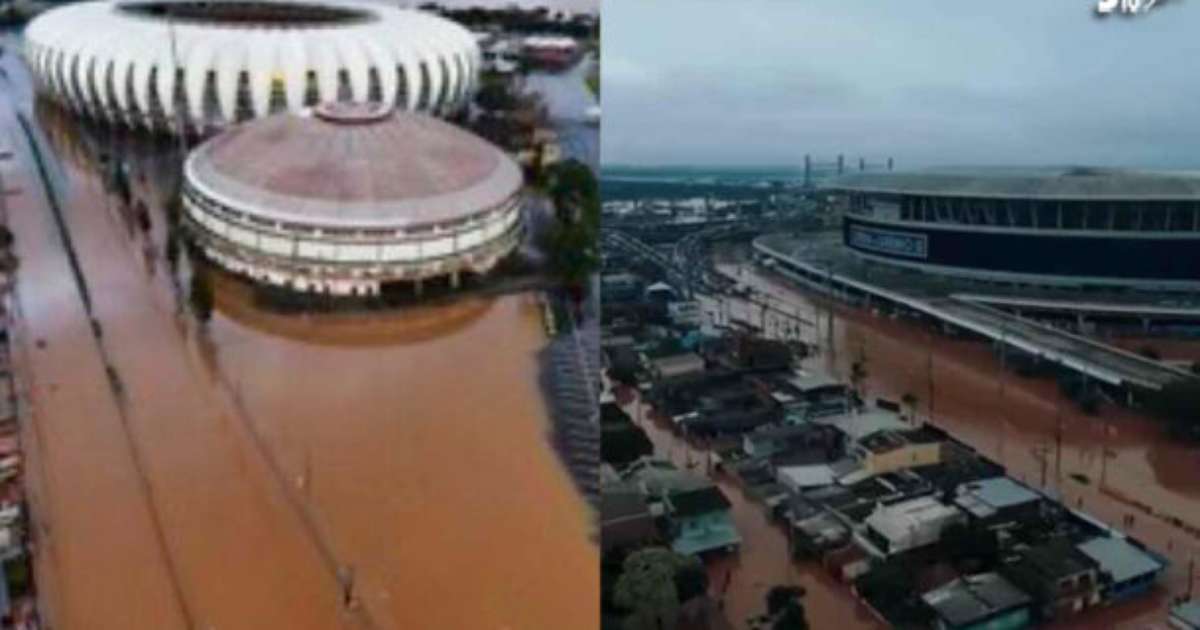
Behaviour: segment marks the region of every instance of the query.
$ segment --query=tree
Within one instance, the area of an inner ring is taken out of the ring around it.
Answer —
[[[598,182],[590,167],[576,160],[567,160],[547,169],[547,189],[554,207],[557,220],[551,232],[550,245],[550,259],[554,270],[567,287],[576,293],[575,299],[581,299],[588,279],[597,268],[600,260],[598,241],[600,218],[600,202]]]
[[[198,320],[202,323],[207,323],[211,318],[214,306],[214,290],[208,272],[202,268],[197,268],[193,273],[190,286],[189,297],[191,307]]]
[[[548,183],[548,191],[560,221],[581,222],[593,229],[599,227],[600,213],[600,195],[598,182],[591,168],[582,162],[573,159],[557,163],[547,171]]]
[[[767,615],[772,630],[808,630],[809,626],[807,622],[805,610],[801,598],[805,595],[805,591],[802,587],[777,585],[771,588],[766,595]]]
[[[630,627],[642,630],[664,630],[673,628],[681,601],[677,580],[682,572],[702,569],[697,558],[678,554],[666,548],[652,547],[631,553],[623,562],[623,571],[615,586],[613,599],[616,605],[631,612]]]
[[[511,92],[506,84],[502,81],[488,81],[481,87],[474,100],[480,108],[490,112],[503,111],[509,111],[517,108],[519,101]]]

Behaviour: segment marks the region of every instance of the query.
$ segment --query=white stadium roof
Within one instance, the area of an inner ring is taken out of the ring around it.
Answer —
[[[241,117],[259,117],[285,109],[295,113],[319,100],[373,101],[440,114],[463,106],[475,86],[481,56],[473,36],[460,25],[432,14],[354,0],[140,0],[122,2],[89,1],[59,7],[37,17],[26,29],[26,56],[44,91],[76,110],[137,125],[174,129],[177,101],[186,104],[186,116],[196,129],[220,126]]]

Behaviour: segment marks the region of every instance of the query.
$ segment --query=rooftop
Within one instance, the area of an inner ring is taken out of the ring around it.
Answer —
[[[1045,168],[1002,168],[944,169],[887,173],[860,173],[839,178],[827,184],[828,188],[852,192],[944,196],[1070,200],[1200,200],[1200,172],[1146,171],[1080,167],[1049,167]]]
[[[999,476],[963,484],[958,487],[955,502],[959,507],[979,518],[987,518],[1006,508],[1041,500],[1041,495],[1008,477]]]
[[[923,595],[922,599],[937,612],[940,617],[954,626],[963,626],[984,620],[992,615],[1027,605],[1031,602],[1030,596],[1017,588],[997,573],[986,573],[972,576],[965,576]]]
[[[886,506],[879,506],[867,520],[868,525],[878,533],[890,539],[895,540],[910,534],[912,530],[928,523],[937,523],[953,517],[961,512],[953,506],[943,504],[934,497],[926,496]]]
[[[1102,571],[1109,574],[1116,584],[1136,577],[1161,570],[1165,565],[1155,557],[1123,538],[1111,536],[1100,536],[1078,545],[1079,550],[1098,564]]]
[[[501,204],[520,190],[524,179],[517,164],[499,148],[458,127],[423,114],[382,110],[365,105],[342,104],[300,114],[281,113],[233,127],[199,146],[190,155],[185,166],[189,182],[223,204],[273,220],[355,227],[402,227],[461,219]]]
[[[851,439],[860,440],[874,433],[885,430],[902,430],[909,429],[910,425],[903,421],[897,413],[881,410],[870,410],[872,411],[820,418],[813,422],[832,425],[840,429]]]
[[[717,486],[708,486],[700,488],[671,494],[668,499],[672,506],[674,515],[681,517],[695,516],[729,509],[732,505]]]

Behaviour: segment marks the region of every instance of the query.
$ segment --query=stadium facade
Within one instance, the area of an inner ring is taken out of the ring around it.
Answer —
[[[395,111],[384,105],[334,103],[297,113],[284,112],[231,128],[195,148],[184,164],[183,200],[186,227],[210,260],[233,272],[262,282],[298,291],[343,295],[378,295],[388,284],[412,284],[419,290],[423,281],[441,276],[457,287],[461,273],[486,273],[518,246],[522,235],[521,205],[523,178],[519,166],[500,149],[462,129],[427,115]]]
[[[382,103],[401,109],[445,115],[462,109],[475,88],[481,59],[474,37],[460,25],[429,13],[356,0],[127,0],[82,2],[60,6],[34,19],[25,30],[25,54],[41,92],[77,112],[107,121],[165,132],[205,133],[237,122],[333,101]]]
[[[970,278],[1024,284],[1172,290],[1200,289],[1200,174],[1081,168],[1066,168],[859,174],[840,178],[826,187],[845,196],[844,245],[858,256],[873,261],[925,271]]]

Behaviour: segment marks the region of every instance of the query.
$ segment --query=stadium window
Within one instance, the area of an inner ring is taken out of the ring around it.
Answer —
[[[378,69],[374,66],[369,66],[368,72],[367,101],[374,103],[378,103],[383,101],[382,88]]]
[[[249,71],[243,70],[239,72],[237,84],[234,108],[234,121],[241,122],[253,118],[253,108],[250,87]]]
[[[268,106],[268,113],[276,113],[286,110],[287,106],[286,88],[284,78],[276,76],[271,78]]]
[[[306,71],[305,78],[304,105],[310,107],[317,105],[320,99],[320,94],[316,71],[311,69]]]
[[[354,99],[348,70],[344,68],[338,70],[337,78],[338,82],[336,100],[339,102],[348,102]]]
[[[395,99],[395,106],[403,108],[407,108],[408,94],[407,77],[403,65],[396,65],[397,77],[397,85]]]
[[[221,106],[217,86],[217,72],[214,70],[209,70],[206,74],[201,97],[201,114],[205,123],[212,123],[219,122],[224,114],[221,110]]]
[[[429,70],[426,62],[422,61],[419,63],[420,77],[420,89],[416,109],[424,110],[430,107],[430,98],[431,86]]]

